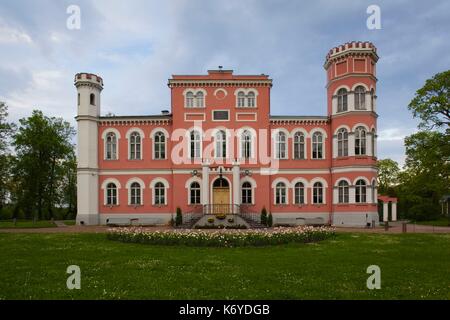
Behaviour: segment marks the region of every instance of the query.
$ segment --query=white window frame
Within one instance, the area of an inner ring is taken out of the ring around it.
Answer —
[[[167,206],[168,202],[168,194],[169,184],[167,180],[163,178],[154,178],[150,184],[150,187],[152,191],[152,205],[155,206]],[[155,188],[157,183],[162,183],[164,187],[164,204],[156,204],[156,192]]]

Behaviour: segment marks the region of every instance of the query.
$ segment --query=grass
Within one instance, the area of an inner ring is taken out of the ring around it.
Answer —
[[[65,225],[71,226],[76,224],[76,220],[65,220],[63,221]]]
[[[116,242],[107,240],[105,234],[40,234],[0,233],[0,299],[325,299],[450,299],[450,234],[339,234],[334,239],[310,244],[297,244],[252,248],[248,247],[226,248],[167,247]],[[81,290],[67,290],[66,285],[66,268],[73,264],[81,267]],[[375,264],[381,267],[381,290],[370,290],[366,289],[367,267]]]
[[[0,228],[41,228],[56,227],[56,226],[53,222],[46,220],[39,220],[35,222],[31,220],[17,220],[16,226],[13,220],[1,220],[0,223]]]

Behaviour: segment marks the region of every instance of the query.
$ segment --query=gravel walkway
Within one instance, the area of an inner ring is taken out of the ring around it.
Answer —
[[[77,225],[71,226],[64,225],[64,227],[60,226],[52,228],[16,228],[6,229],[4,228],[0,229],[0,233],[106,233],[110,227],[104,226],[81,226]],[[402,227],[401,223],[391,223],[389,231],[385,231],[383,227],[378,227],[374,229],[370,228],[360,228],[340,227],[336,227],[336,232],[366,233],[402,233]],[[407,224],[407,233],[450,233],[450,227],[439,227],[411,224]],[[146,227],[146,229],[155,231],[160,230],[168,230],[173,228],[167,226],[159,226],[155,227]]]

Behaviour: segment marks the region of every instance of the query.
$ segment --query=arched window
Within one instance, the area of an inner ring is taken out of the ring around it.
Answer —
[[[303,183],[301,182],[297,182],[294,187],[294,203],[297,204],[304,204],[305,202],[305,188]]]
[[[249,92],[247,96],[247,102],[248,100],[247,106],[250,107],[255,107],[255,93],[253,92]]]
[[[349,185],[347,181],[343,180],[341,180],[338,185],[338,202],[341,203],[349,203]]]
[[[357,127],[355,133],[355,155],[366,155],[366,130],[362,127]]]
[[[376,157],[375,151],[376,149],[376,134],[374,129],[372,129],[371,133],[372,133],[371,137],[372,141],[372,147],[371,145],[372,149],[371,151],[372,153],[372,157]]]
[[[94,105],[96,105],[95,102],[95,95],[96,94],[92,93],[90,95],[90,105],[96,106]]]
[[[191,108],[194,107],[194,96],[193,92],[190,92],[190,91],[186,93],[186,102],[185,104],[187,108]]]
[[[154,138],[154,158],[157,159],[165,159],[166,155],[166,149],[165,151],[166,141],[165,136],[163,132],[158,131],[158,132],[155,133]]]
[[[133,182],[130,187],[130,204],[133,205],[141,205],[141,187],[139,183],[135,182]]]
[[[221,130],[217,132],[215,137],[216,141],[216,146],[215,150],[216,154],[216,158],[226,158],[227,154],[226,150],[227,148],[226,139],[226,135],[225,131]]]
[[[280,131],[276,135],[275,148],[276,154],[276,158],[279,159],[286,159],[287,157],[287,147],[286,142],[287,144],[287,138],[285,133]]]
[[[340,112],[347,111],[347,90],[344,88],[340,88],[342,89],[339,89],[337,94],[338,104],[337,112]]]
[[[321,182],[315,182],[313,186],[313,203],[316,204],[322,204],[323,202],[323,186]]]
[[[358,110],[364,110],[366,109],[365,104],[365,88],[362,86],[357,86],[355,89],[354,95],[355,101],[355,109]]]
[[[200,192],[201,192],[200,185],[198,182],[192,182],[190,186],[190,204],[199,204],[201,203]]]
[[[253,203],[252,194],[252,187],[250,183],[251,182],[243,182],[241,190],[242,190],[241,199],[241,203],[244,204],[251,204]]]
[[[199,91],[198,93],[197,91],[196,98],[196,107],[204,107],[204,96],[203,92]]]
[[[315,132],[313,135],[312,140],[312,158],[315,159],[323,159],[323,137],[322,133],[319,132]]]
[[[116,134],[112,132],[109,132],[106,136],[106,152],[105,159],[108,160],[116,160],[117,158],[117,141]]]
[[[373,87],[371,90],[371,108],[373,112],[374,110],[374,97],[375,95]]]
[[[133,132],[130,136],[130,159],[133,160],[140,160],[141,158],[141,137],[139,133],[137,132]]]
[[[341,157],[348,156],[348,133],[346,129],[345,128],[341,128],[338,132],[337,136],[338,144],[338,157]]]
[[[293,140],[294,146],[294,159],[305,159],[305,137],[303,133],[301,132],[296,132],[294,135],[294,142]]]
[[[371,184],[372,188],[371,193],[372,191],[372,203],[377,203],[376,192],[376,184],[375,180],[371,182],[373,183]]]
[[[275,193],[275,204],[286,204],[287,202],[286,194],[287,192],[285,183],[281,182],[279,182],[278,184],[277,182]]]
[[[238,104],[237,102],[238,107],[244,107],[245,105],[245,93],[241,91],[241,92],[238,93],[238,97],[237,99],[238,101],[237,100]]]
[[[163,183],[161,182],[157,182],[154,187],[154,204],[158,205],[162,205],[165,204],[166,197],[165,194],[165,187]]]
[[[190,158],[194,159],[195,158],[197,159],[201,157],[201,137],[199,132],[195,130],[192,130],[190,134]]]
[[[251,158],[252,154],[252,137],[251,133],[247,130],[244,130],[241,137],[241,157],[245,159],[247,159]]]
[[[106,193],[106,204],[109,205],[117,205],[117,188],[115,184],[113,183],[109,183],[107,184]]]
[[[358,203],[366,203],[366,182],[363,180],[361,179],[356,182],[355,195],[355,202]]]

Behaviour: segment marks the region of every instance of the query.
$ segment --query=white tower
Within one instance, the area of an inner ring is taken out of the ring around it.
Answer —
[[[103,82],[102,78],[96,75],[87,73],[78,73],[75,77],[75,84],[78,93],[77,98],[78,103],[77,110],[78,135],[77,182],[77,215],[76,220],[77,224],[92,225],[99,225],[98,188],[98,121],[100,114],[100,94],[103,88]]]

